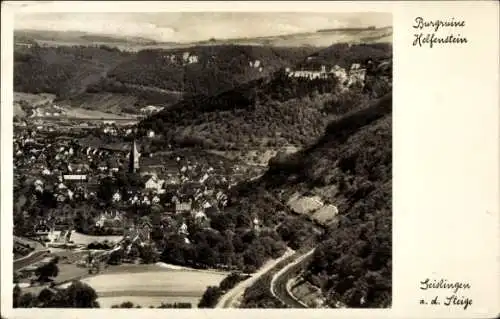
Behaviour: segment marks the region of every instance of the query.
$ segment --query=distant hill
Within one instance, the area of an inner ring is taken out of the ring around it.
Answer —
[[[102,44],[111,46],[115,46],[122,50],[133,51],[138,51],[146,49],[181,49],[195,46],[228,45],[276,46],[281,47],[300,47],[304,46],[319,47],[326,47],[338,43],[392,43],[392,37],[393,31],[392,27],[384,27],[373,29],[368,28],[354,29],[340,29],[318,30],[318,32],[297,33],[284,35],[246,38],[218,39],[214,38],[203,41],[191,42],[155,42],[155,40],[138,37],[128,37],[117,35],[110,35],[96,34],[81,32],[63,32],[36,30],[15,30],[14,34],[15,38],[23,38],[38,42],[40,44],[55,46],[70,45],[79,45]]]
[[[314,52],[298,64],[297,68],[314,66],[319,70],[319,65],[323,65],[330,67],[338,65],[344,68],[349,68],[354,63],[364,63],[367,58],[370,58],[376,60],[384,60],[392,58],[392,43],[373,43],[369,44],[365,43],[356,44],[344,43],[339,43]]]
[[[171,106],[186,97],[217,95],[259,79],[267,79],[277,70],[287,67],[298,67],[315,63],[336,64],[347,66],[354,61],[361,62],[363,57],[385,58],[392,53],[392,45],[388,43],[357,44],[354,40],[367,41],[364,37],[369,36],[374,37],[393,32],[391,28],[360,31],[333,31],[251,39],[255,44],[245,44],[248,39],[218,40],[207,43],[189,44],[145,44],[147,39],[98,35],[79,32],[15,31],[16,44],[14,58],[14,91],[29,93],[51,93],[57,95],[57,101],[70,106],[74,104],[95,110],[132,113],[146,105]],[[306,46],[311,38],[315,45],[324,40],[325,47]],[[135,46],[139,51],[119,51],[124,46]],[[100,97],[106,97],[106,103],[100,103]]]
[[[34,93],[51,93],[56,95],[61,98],[68,97],[85,91],[88,84],[92,83],[98,80],[103,76],[116,64],[123,60],[128,58],[130,54],[121,52],[115,49],[104,47],[60,47],[56,48],[42,47],[35,46],[30,49],[15,50],[14,55],[14,90],[19,92]]]
[[[392,27],[383,27],[385,28],[373,29],[366,28],[360,29],[344,29],[322,30],[318,32],[299,33],[277,36],[250,38],[224,39],[214,39],[198,42],[195,44],[204,45],[227,44],[254,45],[262,45],[292,47],[308,46],[317,47],[325,47],[339,43],[348,43],[355,44],[364,43],[368,44],[375,43],[392,43],[392,37],[393,31]]]
[[[80,45],[103,44],[122,44],[153,45],[157,44],[157,42],[148,38],[125,36],[115,35],[97,34],[75,31],[59,31],[37,30],[14,30],[14,40],[27,39],[40,43],[47,43],[65,45],[63,44]]]
[[[135,53],[123,51],[106,45],[92,46],[69,46],[47,47],[35,45],[32,47],[18,46],[14,55],[14,89],[19,92],[34,93],[55,93],[60,101],[82,105],[87,101],[97,101],[92,95],[108,95],[106,109],[123,109],[128,112],[148,104],[170,105],[181,99],[185,94],[190,95],[202,94],[209,95],[228,90],[242,83],[264,77],[278,68],[295,63],[306,55],[312,53],[314,49],[279,48],[240,46],[193,47],[188,50],[199,59],[197,63],[187,64],[181,61],[186,50],[146,50]],[[177,62],[167,61],[165,56],[177,56]],[[249,66],[258,59],[259,67]],[[92,106],[87,103],[88,107],[99,109],[99,103]],[[129,105],[123,104],[124,100],[133,103]],[[116,100],[108,94],[118,95]]]
[[[306,48],[281,48],[266,46],[232,45],[215,45],[211,46],[196,46],[182,49],[160,50],[144,50],[116,66],[108,74],[108,78],[119,82],[147,86],[176,91],[182,91],[186,94],[193,95],[201,94],[207,96],[217,94],[253,80],[267,76],[280,68],[294,65],[308,55],[316,51],[318,49]],[[196,57],[196,63],[190,63],[183,60],[184,55]],[[249,64],[257,62],[254,67]]]
[[[142,121],[139,125],[140,133],[152,129],[163,135],[165,145],[194,146],[224,150],[235,149],[277,147],[292,145],[301,147],[311,143],[320,136],[329,121],[345,113],[362,106],[371,99],[370,94],[381,96],[391,89],[392,71],[387,79],[377,76],[367,77],[367,86],[370,92],[364,92],[359,88],[346,93],[337,92],[336,78],[311,80],[290,78],[281,69],[267,77],[249,81],[225,92],[209,96],[202,95],[188,98]],[[369,57],[384,59],[391,56],[392,47],[383,45],[342,45],[338,44],[317,53],[324,56],[328,63],[349,66],[353,63],[362,63]],[[308,63],[306,57],[300,63]]]

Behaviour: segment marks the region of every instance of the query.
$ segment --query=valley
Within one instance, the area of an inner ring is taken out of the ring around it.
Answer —
[[[117,39],[78,33],[64,35],[23,32],[21,37],[32,44],[16,47],[14,61],[14,235],[20,238],[15,249],[15,301],[17,307],[55,307],[60,306],[130,308],[135,307],[175,308],[216,307],[304,307],[309,291],[314,291],[314,302],[306,302],[311,307],[387,307],[391,301],[392,152],[392,28],[354,30],[338,30],[251,39],[234,39],[182,44],[149,43],[143,39]],[[79,302],[65,299],[79,293],[92,297]]]

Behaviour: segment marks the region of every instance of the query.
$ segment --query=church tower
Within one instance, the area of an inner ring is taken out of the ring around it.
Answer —
[[[129,155],[129,173],[136,173],[139,169],[139,160],[140,154],[137,149],[137,146],[135,138],[134,139],[132,143],[131,148]]]

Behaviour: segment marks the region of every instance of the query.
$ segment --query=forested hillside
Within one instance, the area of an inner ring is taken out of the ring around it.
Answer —
[[[132,97],[127,101],[134,101],[134,105],[119,105],[129,111],[131,107],[139,107],[151,104],[164,106],[173,104],[186,96],[200,95],[209,96],[225,91],[256,79],[263,78],[281,67],[293,65],[317,49],[313,48],[282,48],[223,45],[219,46],[202,46],[185,49],[161,49],[126,52],[105,45],[95,46],[71,46],[43,47],[35,45],[31,48],[23,47],[16,47],[14,58],[14,89],[19,92],[34,93],[52,93],[57,95],[59,100],[65,100],[73,104],[81,104],[89,100],[94,100],[91,95],[117,94],[122,101],[124,96]],[[186,53],[197,59],[186,61]],[[100,108],[97,102],[95,107]]]
[[[96,82],[107,73],[107,71],[115,65],[128,58],[130,54],[107,47],[86,47],[82,46],[76,47],[43,47],[35,46],[31,48],[19,48],[14,51],[14,90],[19,92],[34,93],[51,93],[56,94],[59,98],[64,98],[84,92],[89,84]]]
[[[285,145],[289,144],[298,145],[309,143],[320,135],[328,120],[327,113],[331,104],[342,103],[333,93],[335,87],[333,82],[323,81],[317,81],[317,85],[325,88],[325,92],[319,92],[308,89],[316,83],[280,77],[270,82],[258,81],[249,84],[213,97],[198,97],[186,100],[161,112],[139,124],[141,132],[151,129],[164,135],[163,141],[165,145],[170,144],[182,146],[198,146],[222,150]]]
[[[288,77],[284,71],[277,71],[269,78],[252,81],[233,89],[214,96],[198,96],[186,99],[141,122],[139,128],[142,134],[151,129],[162,135],[164,145],[158,144],[159,149],[167,145],[192,146],[224,150],[248,148],[277,147],[292,145],[300,147],[311,144],[322,134],[328,123],[349,111],[364,107],[375,96],[382,96],[391,90],[391,77],[373,76],[367,77],[366,89],[353,88],[347,92],[339,92],[336,78],[318,79],[312,80]],[[364,55],[364,59],[370,56]]]
[[[354,63],[364,62],[365,59],[370,58],[374,60],[383,60],[392,57],[392,43],[353,44],[343,43],[339,43],[323,49],[318,50],[309,56],[297,66],[299,68],[304,66],[305,67],[313,65],[323,65],[330,67],[338,65],[344,68],[349,68]]]
[[[182,91],[187,95],[214,95],[231,89],[239,85],[268,75],[282,67],[293,66],[306,56],[318,50],[318,48],[303,47],[299,48],[280,48],[260,46],[225,45],[215,46],[197,46],[189,48],[167,50],[153,49],[140,51],[134,58],[118,65],[109,73],[109,78],[119,82],[155,87],[168,90]],[[188,61],[189,56],[196,57],[195,60]]]
[[[305,273],[305,278],[322,289],[328,305],[333,308],[339,303],[352,307],[388,307],[391,302],[392,272],[392,136],[392,98],[389,94],[367,108],[353,113],[331,123],[326,130],[324,136],[314,145],[296,154],[274,160],[271,169],[258,181],[238,188],[233,195],[230,210],[252,212],[270,224],[281,223],[277,233],[294,249],[313,241],[319,243],[312,260]],[[295,192],[305,195],[319,195],[326,204],[335,204],[339,212],[335,222],[326,227],[324,234],[320,236],[312,231],[306,218],[292,216],[283,203]],[[260,201],[259,198],[275,198],[273,203]]]

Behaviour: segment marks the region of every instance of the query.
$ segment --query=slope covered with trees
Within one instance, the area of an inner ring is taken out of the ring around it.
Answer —
[[[151,104],[166,106],[175,103],[185,96],[202,95],[206,96],[219,93],[256,79],[265,77],[279,68],[293,65],[317,49],[313,48],[278,48],[258,46],[239,46],[231,45],[209,46],[199,46],[182,49],[147,49],[137,52],[121,51],[117,48],[104,45],[94,46],[73,46],[41,47],[35,44],[31,47],[17,46],[14,53],[14,88],[16,92],[39,93],[54,93],[61,100],[68,101],[70,105],[77,104],[81,101],[93,101],[92,105],[100,103],[91,97],[95,95],[116,94],[122,101],[124,97],[134,97],[126,101],[134,103],[136,107]],[[188,63],[184,60],[185,52],[197,57],[196,63]]]
[[[318,50],[317,48],[304,47],[300,48],[279,48],[267,46],[218,45],[211,46],[196,46],[188,48],[166,50],[156,49],[149,49],[141,51],[131,59],[116,66],[109,74],[110,78],[119,82],[160,88],[167,90],[181,91],[187,95],[202,95],[209,96],[229,90],[239,85],[268,75],[282,67],[291,66],[302,60],[305,56]],[[196,56],[196,63],[189,63],[183,58],[186,56]]]
[[[345,116],[329,124],[323,137],[314,145],[295,154],[274,159],[269,170],[260,180],[247,185],[241,185],[233,195],[231,208],[235,210],[253,211],[270,224],[279,224],[278,229],[281,238],[297,248],[316,243],[316,251],[304,274],[305,278],[323,291],[327,303],[331,308],[342,304],[352,307],[389,307],[391,302],[392,272],[391,248],[392,244],[392,98],[389,94],[368,107]],[[323,228],[322,234],[317,234],[310,227],[311,223],[304,217],[289,217],[291,213],[284,204],[292,194],[298,192],[304,195],[319,195],[326,204],[335,204],[339,212],[334,222]],[[271,206],[255,199],[266,195],[276,200]],[[286,217],[279,215],[280,210]],[[290,218],[295,220],[290,224]]]
[[[354,63],[359,63],[364,61],[365,59],[370,58],[374,60],[383,60],[392,57],[392,43],[366,43],[357,44],[339,43],[317,51],[311,54],[296,67],[310,67],[314,65],[323,65],[330,67],[337,65],[344,68],[349,68]]]
[[[337,81],[335,77],[312,79],[289,77],[283,68],[266,77],[250,81],[230,90],[210,96],[201,95],[193,96],[167,108],[155,115],[142,121],[139,125],[140,132],[144,134],[151,129],[162,135],[165,145],[196,146],[221,150],[292,145],[301,147],[313,143],[322,133],[328,123],[349,111],[365,106],[374,96],[372,91],[376,90],[376,96],[383,95],[391,90],[391,77],[368,77],[368,91],[358,87],[342,93],[338,90]],[[364,63],[369,57],[376,61],[390,57],[392,47],[375,45],[370,46],[360,45],[336,45],[319,52],[327,51],[324,55],[330,64]],[[314,67],[314,63],[305,57],[302,62]],[[344,58],[352,53],[352,58]]]
[[[108,70],[121,61],[127,58],[129,54],[107,46],[95,47],[76,46],[46,47],[33,46],[31,49],[24,48],[14,50],[14,91],[33,93],[52,93],[57,95],[62,98],[77,94],[85,91],[88,85],[100,79]]]

